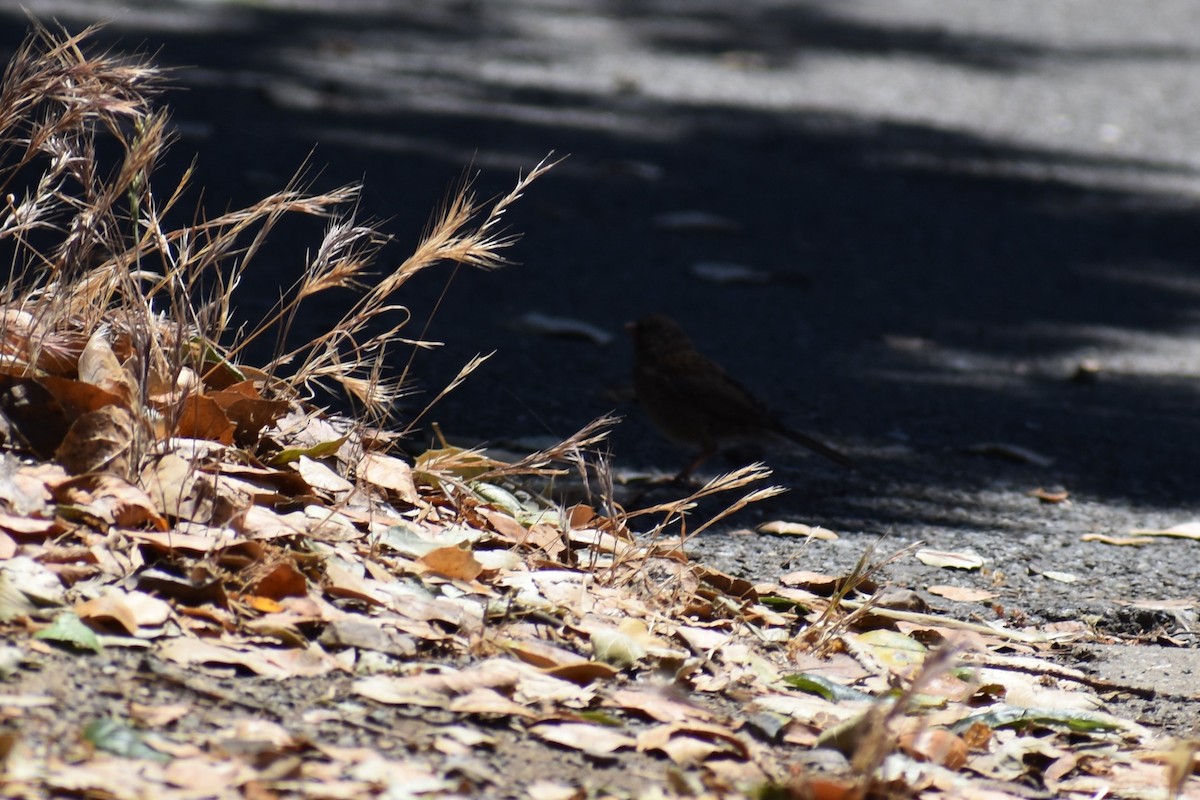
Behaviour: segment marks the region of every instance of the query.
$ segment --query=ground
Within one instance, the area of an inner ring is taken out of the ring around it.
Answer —
[[[622,391],[631,358],[621,323],[653,309],[674,315],[704,350],[770,403],[789,423],[838,444],[862,465],[852,473],[785,452],[765,455],[788,494],[752,508],[692,542],[698,559],[754,581],[773,581],[786,569],[842,574],[871,545],[880,557],[919,540],[938,550],[976,552],[985,568],[960,574],[903,557],[883,575],[953,616],[1032,622],[1086,621],[1102,644],[1060,655],[1105,677],[1130,681],[1129,652],[1165,666],[1136,680],[1177,680],[1169,703],[1130,699],[1128,711],[1177,733],[1194,733],[1197,558],[1194,539],[1162,539],[1133,548],[1083,538],[1167,528],[1200,516],[1196,480],[1197,274],[1198,58],[1193,36],[1200,10],[1186,0],[1065,2],[804,2],[474,3],[88,3],[30,0],[29,11],[72,27],[107,18],[102,40],[145,51],[175,70],[167,96],[179,137],[166,173],[198,156],[196,181],[211,209],[244,204],[278,187],[306,160],[321,187],[365,179],[362,207],[409,247],[449,184],[474,169],[481,194],[502,190],[550,151],[569,156],[512,213],[517,265],[493,274],[458,272],[428,330],[447,347],[414,360],[414,376],[430,396],[475,352],[498,351],[491,361],[429,415],[454,441],[515,445],[567,434],[613,407],[627,417],[611,438],[618,475],[675,471],[687,457],[661,440]],[[243,314],[295,277],[304,236],[270,254],[276,269],[251,275]],[[545,336],[520,323],[530,311],[587,322],[614,337],[610,343]],[[774,518],[825,526],[841,538],[808,542],[739,532]],[[964,607],[924,591],[948,583],[995,589],[1000,597],[989,607]],[[420,331],[443,289],[445,272],[406,296]],[[14,49],[27,27],[21,11],[0,11],[0,49]],[[752,271],[744,282],[715,282],[713,263]],[[303,338],[331,321],[314,314],[294,334]],[[1056,504],[1029,495],[1038,488],[1070,495]]]

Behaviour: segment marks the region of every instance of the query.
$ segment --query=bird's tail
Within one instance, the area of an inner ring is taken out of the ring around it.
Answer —
[[[786,428],[779,432],[795,443],[805,447],[835,463],[846,468],[853,468],[857,465],[850,457],[814,438],[805,434]]]

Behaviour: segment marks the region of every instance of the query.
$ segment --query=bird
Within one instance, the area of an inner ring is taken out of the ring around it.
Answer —
[[[646,415],[664,437],[679,444],[701,448],[699,455],[676,476],[676,481],[686,481],[697,467],[717,452],[732,445],[748,442],[772,444],[784,439],[804,447],[844,467],[851,468],[856,465],[849,457],[809,435],[788,428],[749,391],[733,379],[716,363],[698,351],[682,328],[667,315],[656,313],[644,316],[625,326],[632,336],[634,348],[634,387],[636,398]]]

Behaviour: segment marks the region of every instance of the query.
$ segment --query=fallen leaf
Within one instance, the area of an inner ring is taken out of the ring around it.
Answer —
[[[95,633],[83,623],[75,613],[68,611],[57,615],[51,625],[36,632],[33,638],[71,645],[80,649],[89,649],[98,653],[104,649]]]
[[[216,401],[206,395],[190,394],[184,398],[177,411],[177,425],[174,436],[211,440],[228,445],[233,443],[236,427]]]
[[[435,573],[452,579],[470,582],[476,579],[482,573],[483,568],[470,552],[454,546],[435,548],[419,558],[418,563],[422,564]]]
[[[81,415],[74,420],[53,457],[70,473],[80,475],[93,472],[107,472],[120,475],[127,472],[131,444],[134,438],[133,419],[128,411],[118,406],[107,406],[98,410]]]
[[[986,563],[984,559],[971,551],[958,552],[942,551],[924,548],[915,552],[915,557],[925,565],[936,567],[969,570],[979,569]]]
[[[114,352],[108,339],[110,329],[106,326],[101,326],[88,340],[81,353],[78,362],[78,375],[81,382],[96,386],[105,391],[120,398],[123,405],[128,407],[136,392],[137,382],[122,365]]]
[[[607,707],[614,707],[638,712],[655,721],[666,723],[680,723],[710,720],[714,717],[709,711],[696,705],[673,698],[665,691],[621,689],[615,691],[602,702]]]
[[[1145,536],[1125,537],[1112,535],[1098,534],[1085,534],[1081,537],[1081,541],[1088,542],[1095,542],[1117,546],[1139,546],[1156,543],[1157,538],[1153,536]]]
[[[807,538],[828,541],[833,541],[839,538],[837,534],[831,530],[818,526],[812,526],[802,523],[782,521],[773,521],[759,524],[755,529],[758,533],[783,536],[802,536]]]
[[[1051,490],[1039,487],[1028,492],[1028,495],[1035,498],[1044,503],[1051,504],[1058,504],[1066,502],[1069,498],[1069,492],[1063,489],[1055,489]]]
[[[412,468],[401,459],[377,453],[368,453],[359,461],[356,471],[359,479],[389,491],[397,498],[411,505],[419,504],[419,497],[412,476]]]
[[[1182,538],[1196,540],[1200,540],[1200,521],[1190,521],[1162,529],[1136,529],[1129,532],[1136,536]]]
[[[634,738],[614,731],[609,728],[585,723],[559,722],[547,722],[531,726],[530,731],[536,736],[544,740],[586,753],[594,757],[607,758],[620,749],[635,749],[638,743]]]
[[[906,732],[899,737],[898,744],[902,751],[919,760],[941,765],[954,770],[960,769],[966,765],[968,755],[966,741],[946,729],[926,727],[915,732]]]
[[[953,601],[964,602],[982,602],[993,599],[999,595],[995,592],[968,587],[963,587],[944,585],[934,585],[926,588],[930,593]]]

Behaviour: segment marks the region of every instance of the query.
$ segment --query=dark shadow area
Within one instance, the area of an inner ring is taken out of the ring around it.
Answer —
[[[181,137],[159,174],[168,182],[198,153],[195,198],[215,210],[247,204],[280,187],[308,159],[320,189],[365,178],[364,215],[383,218],[398,240],[380,268],[403,257],[450,186],[474,163],[480,195],[498,194],[551,150],[571,156],[513,208],[511,227],[525,236],[511,254],[522,264],[493,274],[460,271],[428,333],[447,347],[416,359],[416,377],[429,397],[475,352],[499,352],[431,415],[451,437],[566,435],[613,406],[603,391],[626,378],[630,351],[622,339],[607,347],[518,332],[513,323],[529,310],[584,320],[619,335],[623,321],[657,309],[677,317],[703,349],[775,406],[789,422],[857,450],[870,469],[851,475],[829,473],[813,462],[783,463],[782,478],[800,488],[761,514],[792,510],[853,525],[919,524],[1006,529],[994,510],[940,509],[915,501],[880,502],[890,485],[913,491],[1060,484],[1090,496],[1162,507],[1200,503],[1200,488],[1191,478],[1197,435],[1193,330],[1200,282],[1195,202],[1172,187],[1197,176],[1168,161],[1029,146],[955,130],[834,111],[784,110],[657,96],[637,64],[619,81],[571,73],[571,38],[556,39],[536,24],[581,25],[570,13],[470,2],[435,4],[425,11],[310,13],[226,7],[206,25],[165,25],[131,12],[99,40],[155,52],[182,89],[165,94]],[[750,50],[803,75],[805,53],[903,55],[962,69],[1012,72],[1060,61],[1195,58],[1178,49],[1049,47],[1008,38],[865,25],[812,6],[732,10],[713,4],[683,15],[674,4],[611,2],[588,18],[605,35],[720,65],[724,52]],[[254,320],[295,276],[323,225],[288,226],[247,279],[240,312]],[[658,439],[633,407],[612,440],[618,464],[677,468],[684,458]],[[777,274],[765,285],[723,285],[696,280],[691,269],[698,262],[733,262]],[[1051,467],[1005,463],[964,452],[983,441],[1016,444],[1054,459]],[[415,334],[420,332],[451,272],[443,270],[410,284]],[[657,219],[675,211],[701,211],[734,221],[736,230],[668,230]],[[335,321],[327,303],[305,315],[293,337],[302,342]],[[0,13],[0,50],[11,53],[26,29],[19,13]],[[1092,356],[1106,365],[1092,383],[1070,381],[1078,362]],[[1164,367],[1146,366],[1138,353],[1164,354]]]

